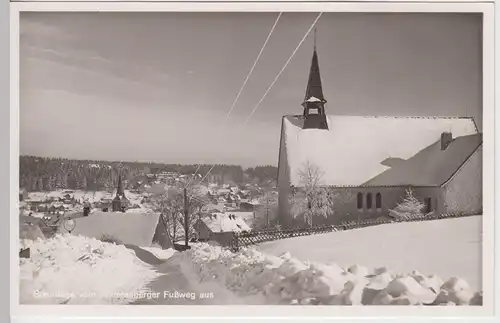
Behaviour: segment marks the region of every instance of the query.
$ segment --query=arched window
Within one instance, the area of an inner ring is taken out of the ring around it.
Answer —
[[[372,207],[372,194],[370,193],[369,192],[366,196],[366,207],[367,209],[371,209]]]
[[[358,209],[362,209],[363,207],[363,195],[362,193],[358,193],[357,196],[357,207]]]
[[[376,196],[376,207],[377,209],[381,209],[382,207],[382,198],[380,193],[377,193]]]

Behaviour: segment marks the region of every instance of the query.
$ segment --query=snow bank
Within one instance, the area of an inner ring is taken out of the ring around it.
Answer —
[[[172,257],[176,251],[175,250],[171,248],[167,249],[162,249],[158,247],[141,247],[141,249],[143,249],[151,253],[159,259],[164,260],[166,260]]]
[[[302,261],[292,258],[290,254],[286,253],[278,257],[264,254],[253,248],[243,248],[240,252],[234,253],[219,246],[200,243],[181,255],[184,269],[200,283],[216,283],[226,288],[239,297],[259,296],[262,304],[339,305],[476,305],[482,304],[482,293],[473,293],[465,281],[454,277],[443,283],[437,275],[425,275],[415,271],[409,274],[396,275],[384,267],[371,270],[362,266],[354,265],[344,269],[333,263],[326,264]]]
[[[20,304],[125,304],[138,297],[138,293],[147,292],[145,286],[160,275],[152,267],[139,260],[135,255],[134,251],[127,249],[125,246],[102,242],[98,240],[79,236],[65,235],[58,234],[53,238],[46,240],[20,240],[22,247],[31,247],[31,258],[20,258]]]

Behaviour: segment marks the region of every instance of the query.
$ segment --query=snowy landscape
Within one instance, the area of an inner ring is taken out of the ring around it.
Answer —
[[[257,248],[245,248],[236,253],[211,243],[195,243],[190,251],[179,253],[171,249],[163,250],[157,247],[141,247],[144,255],[125,247],[92,239],[69,235],[59,235],[47,240],[23,241],[32,251],[31,259],[21,259],[21,302],[53,304],[225,304],[370,305],[480,305],[482,301],[480,274],[480,242],[476,241],[480,227],[480,216],[467,218],[416,223],[390,224],[375,228],[369,228],[310,237],[302,237],[264,244]],[[446,244],[436,242],[443,237],[443,225],[450,225],[456,234],[447,236]],[[354,243],[361,236],[380,240],[376,243]],[[297,245],[306,245],[315,253],[308,255]],[[327,244],[347,247],[326,249]],[[182,275],[184,283],[179,284],[180,279],[173,273]],[[404,241],[404,235],[411,235],[411,239]],[[213,292],[211,297],[199,296]],[[163,295],[169,289],[173,295]],[[402,226],[396,230],[391,226]],[[172,270],[165,273],[165,267]]]
[[[481,20],[478,15],[396,15],[363,15],[353,19],[339,19],[331,13],[200,13],[201,19],[184,13],[149,15],[131,12],[126,20],[110,13],[73,15],[69,13],[42,13],[23,16],[21,44],[23,94],[21,113],[18,214],[11,215],[19,219],[19,300],[20,304],[99,305],[182,305],[483,306],[483,218],[494,214],[483,214],[483,145],[481,93],[473,78],[476,69]],[[52,76],[49,88],[39,71]],[[249,47],[262,46],[257,58]],[[288,57],[277,76],[276,64]],[[56,30],[40,34],[36,26]],[[356,43],[366,44],[367,48],[352,48]],[[226,94],[237,91],[234,101]],[[454,82],[471,77],[466,83]]]

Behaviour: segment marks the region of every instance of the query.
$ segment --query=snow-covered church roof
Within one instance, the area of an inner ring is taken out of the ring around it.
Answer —
[[[331,115],[327,116],[328,130],[312,129],[301,129],[304,121],[303,116],[287,116],[283,117],[282,130],[283,142],[281,146],[285,154],[280,160],[280,167],[286,167],[289,179],[289,184],[295,186],[302,186],[300,174],[308,164],[317,168],[322,175],[319,184],[335,186],[361,186],[390,168],[385,161],[392,160],[409,159],[424,149],[439,141],[443,132],[451,132],[454,138],[478,133],[475,123],[472,118],[447,117],[383,117],[343,116]],[[387,180],[382,184],[374,183],[371,185],[417,185],[413,183],[403,183],[396,178],[392,180]],[[413,178],[418,178],[418,174],[414,174]]]

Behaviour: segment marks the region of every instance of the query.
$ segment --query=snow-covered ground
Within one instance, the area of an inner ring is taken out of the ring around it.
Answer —
[[[436,274],[442,277],[458,276],[464,278],[474,290],[482,290],[482,260],[481,256],[482,244],[482,216],[477,216],[469,217],[431,221],[404,223],[396,223],[340,232],[286,239],[262,244],[257,247],[260,251],[273,255],[278,255],[288,251],[295,257],[303,261],[334,262],[343,267],[358,264],[373,268],[385,266],[398,273],[409,273],[415,270],[428,274]]]
[[[267,255],[253,248],[243,248],[240,252],[234,253],[215,245],[202,243],[193,245],[192,249],[179,255],[180,266],[185,276],[189,278],[189,286],[217,286],[216,290],[224,292],[220,301],[214,294],[214,304],[238,303],[274,305],[272,304],[361,305],[478,305],[482,303],[482,293],[475,292],[466,281],[457,277],[449,277],[444,283],[438,275],[427,275],[414,271],[408,274],[397,274],[384,267],[369,269],[358,265],[342,268],[334,263],[304,262],[292,257],[287,253],[278,257]],[[228,300],[228,293],[232,293],[232,297]]]
[[[21,247],[30,247],[31,255],[28,259],[20,258],[20,304],[126,304],[141,296],[137,294],[146,291],[145,286],[160,275],[154,268],[138,259],[134,251],[129,249],[122,245],[117,245],[79,236],[67,235],[57,235],[53,238],[46,240],[38,239],[34,241],[30,240],[21,240]],[[163,258],[168,258],[165,252]]]

